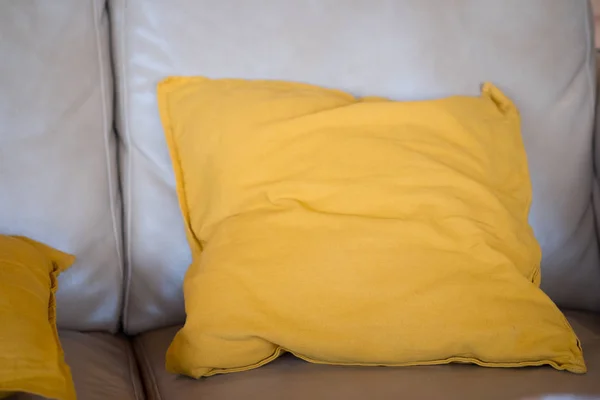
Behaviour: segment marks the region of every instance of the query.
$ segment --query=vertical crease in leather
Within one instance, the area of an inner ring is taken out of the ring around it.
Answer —
[[[146,350],[142,339],[138,337],[138,339],[134,341],[134,349],[138,351],[136,351],[137,357],[143,364],[143,369],[145,373],[142,374],[143,379],[146,387],[146,393],[149,399],[154,400],[163,400],[156,380],[156,376],[151,364],[147,356]],[[152,389],[153,397],[150,393],[150,389]]]
[[[588,83],[589,100],[587,103],[591,109],[591,113],[592,117],[595,117],[596,91],[596,76],[592,76],[591,68],[589,68],[596,59],[592,59],[592,55],[595,51],[593,41],[594,32],[592,30],[592,26],[594,26],[593,17],[593,13],[591,7],[591,3],[588,2],[588,6],[584,8],[584,14],[586,49],[585,61],[586,71],[586,79]],[[594,123],[592,120],[592,128],[594,127]],[[592,140],[594,136],[594,132],[592,132]],[[592,147],[592,158],[594,152]],[[594,73],[597,71],[594,67]]]
[[[112,161],[110,151],[109,136],[114,131],[108,125],[107,121],[108,119],[107,104],[105,71],[103,64],[104,56],[102,47],[101,34],[99,25],[101,16],[98,11],[96,4],[92,4],[92,8],[96,41],[100,80],[100,86],[102,106],[102,118],[103,134],[107,174],[107,181],[109,197],[109,204],[113,228],[113,233],[118,260],[118,267],[120,274],[120,284],[123,285],[123,272],[124,268],[118,229],[117,219],[114,205],[115,195],[113,188],[113,178],[111,170],[111,165]],[[122,305],[122,298],[121,291],[119,291],[119,298],[117,304],[117,312],[121,315]],[[112,330],[117,331],[119,314],[116,323]],[[104,6],[100,7],[105,9],[107,5],[106,1],[103,1]]]
[[[119,41],[120,45],[119,57],[115,57],[116,62],[114,63],[119,69],[118,74],[115,74],[119,88],[119,94],[121,111],[120,116],[122,125],[120,135],[125,142],[127,154],[126,167],[126,174],[121,174],[123,193],[124,193],[123,204],[124,213],[123,230],[125,257],[125,269],[123,294],[122,317],[123,330],[128,334],[130,330],[129,316],[130,300],[130,291],[132,270],[131,243],[131,233],[132,219],[131,206],[132,200],[131,179],[133,167],[131,147],[131,142],[129,120],[128,115],[129,111],[127,91],[127,71],[126,64],[127,48],[126,44],[127,6],[127,0],[122,0],[117,7],[121,13],[121,25]]]
[[[589,103],[592,110],[592,133],[590,143],[592,151],[592,167],[593,169],[590,201],[595,224],[594,225],[594,230],[596,241],[596,245],[600,250],[600,218],[598,205],[600,204],[598,197],[598,167],[596,160],[599,155],[597,154],[598,126],[598,118],[596,114],[600,109],[597,104],[598,100],[598,59],[595,48],[593,27],[595,27],[592,5],[590,1],[584,9],[586,45],[586,70],[586,74],[590,95],[590,99]],[[591,68],[588,67],[595,62],[596,66],[594,69],[595,76],[592,76]]]

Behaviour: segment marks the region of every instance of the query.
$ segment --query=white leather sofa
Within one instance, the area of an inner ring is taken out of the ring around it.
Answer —
[[[67,359],[72,369],[80,400],[283,399],[435,399],[515,399],[556,394],[600,395],[600,253],[599,249],[600,189],[593,165],[600,166],[600,135],[595,135],[596,68],[591,7],[583,0],[142,0],[25,0],[0,2],[0,233],[26,235],[77,255],[77,264],[59,278],[58,323]],[[165,350],[184,318],[182,282],[190,257],[176,197],[173,173],[156,106],[155,85],[161,78],[172,74],[295,80],[343,89],[359,95],[379,95],[397,99],[428,99],[454,94],[477,94],[481,81],[493,81],[515,101],[520,110],[534,193],[530,220],[543,250],[542,287],[565,312],[582,342],[589,371],[584,377],[547,368],[495,369],[460,365],[400,368],[368,368],[313,365],[287,356],[257,370],[197,380],[167,374],[164,367]]]

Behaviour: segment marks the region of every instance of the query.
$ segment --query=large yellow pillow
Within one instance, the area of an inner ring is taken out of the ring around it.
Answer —
[[[74,262],[74,257],[27,238],[0,235],[0,334],[0,397],[16,392],[26,392],[53,399],[72,400],[76,398],[74,386],[69,367],[65,362],[56,327],[56,313],[55,294],[58,274],[68,268]]]
[[[258,368],[287,351],[308,361],[327,364],[405,366],[460,362],[492,367],[548,366],[577,373],[586,372],[579,341],[561,312],[539,288],[541,252],[528,221],[531,192],[526,157],[520,135],[519,115],[513,103],[491,84],[485,84],[480,97],[459,96],[430,101],[394,102],[376,98],[357,99],[346,93],[303,84],[270,81],[212,80],[204,78],[169,78],[158,87],[160,111],[175,170],[178,194],[193,258],[183,284],[187,319],[167,352],[167,370],[196,377]]]

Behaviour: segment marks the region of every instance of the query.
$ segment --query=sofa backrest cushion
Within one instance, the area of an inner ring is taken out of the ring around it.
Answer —
[[[110,60],[108,15],[104,0],[65,0],[48,2],[40,1],[3,1],[0,6],[0,233],[27,236],[77,256],[77,262],[60,277],[57,298],[58,327],[85,330],[116,330],[119,323],[122,287],[120,206],[116,152],[116,137],[112,128],[112,101],[113,93]]]
[[[125,308],[125,329],[131,333],[183,321],[184,311],[181,285],[190,257],[176,196],[173,173],[156,105],[156,83],[168,75],[202,75],[210,77],[263,78],[299,81],[345,90],[357,95],[376,95],[398,99],[427,99],[456,94],[477,95],[482,81],[491,81],[515,101],[522,115],[522,129],[531,172],[534,196],[530,219],[543,250],[542,287],[559,305],[600,310],[600,268],[591,197],[593,173],[591,144],[594,109],[594,66],[590,4],[585,0],[527,0],[460,0],[449,2],[434,0],[262,1],[258,3],[241,0],[111,0],[116,74],[119,91],[117,126],[124,143],[121,156],[125,209],[126,256],[131,269]]]

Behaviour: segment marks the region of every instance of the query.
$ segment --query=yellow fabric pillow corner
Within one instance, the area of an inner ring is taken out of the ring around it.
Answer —
[[[201,78],[168,78],[158,86],[159,107],[175,171],[178,195],[193,259],[183,282],[187,320],[167,351],[167,370],[197,377],[251,369],[269,362],[286,350],[310,362],[333,364],[401,366],[462,362],[492,367],[548,366],[581,374],[586,370],[579,342],[562,313],[539,288],[541,251],[527,219],[532,196],[526,157],[521,138],[519,113],[513,103],[495,86],[485,83],[480,97],[459,96],[427,101],[397,102],[376,98],[357,99],[347,93],[299,83],[229,79],[214,80]]]
[[[74,262],[74,257],[30,239],[22,237],[0,235],[0,319],[3,323],[0,333],[0,398],[16,392],[24,392],[61,400],[74,400],[76,396],[73,382],[69,367],[65,362],[56,327],[56,312],[55,293],[57,289],[57,276]]]

